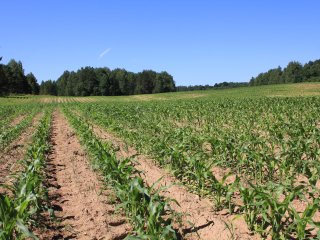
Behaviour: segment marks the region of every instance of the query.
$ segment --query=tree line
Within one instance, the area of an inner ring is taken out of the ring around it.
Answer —
[[[244,82],[240,83],[234,82],[227,82],[217,83],[213,85],[176,86],[172,76],[164,71],[159,73],[152,70],[144,70],[141,72],[135,73],[119,68],[112,70],[106,67],[99,68],[87,67],[82,68],[76,71],[65,71],[56,81],[52,80],[48,80],[38,84],[36,77],[31,73],[25,74],[21,61],[17,61],[13,59],[6,64],[0,64],[0,95],[17,94],[34,94],[68,96],[88,96],[92,95],[101,96],[111,96],[141,94],[148,94],[165,92],[186,91],[229,88],[273,84],[307,82],[320,82],[320,60],[310,61],[303,65],[296,61],[291,61],[283,70],[280,66],[260,74],[256,77],[252,77],[249,83]]]
[[[276,84],[290,83],[309,82],[320,82],[320,59],[315,61],[310,61],[303,65],[297,61],[293,61],[289,62],[287,66],[283,70],[280,66],[276,68],[268,70],[267,72],[261,73],[256,77],[251,78],[250,83],[251,86],[261,85]]]
[[[247,82],[222,82],[220,83],[216,83],[213,85],[202,85],[178,86],[176,88],[177,91],[190,91],[203,90],[216,89],[220,89],[233,88],[249,86],[249,83]]]
[[[181,86],[177,86],[176,89],[178,92],[185,91],[189,91],[204,90],[212,89],[214,87],[211,85],[206,84],[208,85],[197,85]]]
[[[175,83],[171,75],[164,71],[159,73],[152,70],[147,70],[137,73],[130,72],[124,69],[119,69],[119,68],[112,70],[106,67],[102,68],[84,67],[75,72],[76,71],[66,71],[55,81],[50,80],[42,82],[40,86],[40,94],[47,94],[63,96],[88,96],[92,95],[97,96],[117,96],[122,95],[145,94],[168,92],[172,92],[176,91]]]
[[[0,96],[11,94],[39,94],[40,87],[35,76],[31,73],[25,75],[23,67],[21,61],[10,60],[7,64],[0,64]],[[3,59],[0,57],[0,61]]]
[[[145,94],[168,92],[173,92],[177,90],[172,76],[168,73],[164,71],[159,73],[152,70],[144,70],[138,73],[130,72],[124,69],[118,69],[111,70],[107,67],[101,68],[85,67],[75,71],[66,71],[56,80],[50,80],[44,81],[38,84],[37,80],[32,73],[25,75],[21,61],[17,61],[12,59],[6,64],[0,64],[0,95],[19,94],[35,94],[48,95],[71,96],[88,96],[92,95],[101,96],[115,96],[122,95]]]

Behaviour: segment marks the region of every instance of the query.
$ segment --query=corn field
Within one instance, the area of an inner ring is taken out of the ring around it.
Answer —
[[[263,237],[272,236],[273,239],[285,239],[292,238],[305,239],[319,236],[319,208],[320,136],[319,99],[315,97],[308,98],[299,97],[295,98],[221,99],[192,100],[171,102],[118,103],[110,104],[85,104],[73,106],[87,119],[113,132],[144,153],[151,155],[159,165],[170,169],[173,175],[191,190],[202,196],[210,197],[215,203],[217,210],[227,209],[231,213],[244,214],[247,223],[252,231],[259,233]],[[224,170],[224,176],[219,180],[215,175],[216,168]],[[295,205],[303,205],[302,209],[297,210]],[[232,181],[228,182],[229,177]]]
[[[67,120],[86,153],[91,166],[102,178],[102,182],[114,192],[118,209],[123,212],[132,229],[122,238],[129,239],[189,239],[178,230],[181,214],[173,209],[171,205],[180,205],[175,199],[166,197],[161,193],[171,186],[161,186],[158,181],[151,185],[146,183],[134,157],[121,158],[116,155],[119,149],[110,142],[103,140],[93,130],[98,127],[122,140],[125,144],[137,150],[137,154],[149,156],[159,168],[168,170],[170,175],[180,184],[201,199],[209,199],[213,204],[213,214],[224,213],[231,216],[239,216],[244,219],[250,232],[264,239],[320,239],[320,98],[316,96],[295,96],[277,97],[237,95],[226,95],[185,98],[178,94],[162,99],[158,97],[149,100],[117,98],[109,100],[99,97],[90,97],[90,101],[69,98],[65,101],[43,102],[40,97],[34,99],[0,103],[0,146],[1,154],[6,154],[5,149],[29,127],[37,114],[42,114],[34,132],[30,133],[32,139],[23,159],[18,159],[19,171],[9,176],[11,184],[0,184],[0,239],[38,239],[39,226],[45,212],[54,223],[55,213],[49,198],[46,169],[47,157],[51,148],[53,112],[60,111]]]

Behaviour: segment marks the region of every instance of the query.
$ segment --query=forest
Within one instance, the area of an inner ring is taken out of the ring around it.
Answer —
[[[33,94],[67,96],[112,96],[159,93],[166,92],[203,90],[212,89],[219,89],[241,87],[262,85],[291,83],[308,82],[320,82],[320,60],[310,61],[303,65],[296,61],[291,61],[283,70],[280,66],[251,78],[250,82],[223,82],[212,85],[176,86],[173,77],[165,71],[159,73],[152,70],[146,70],[136,73],[131,72],[124,69],[117,68],[112,70],[107,67],[94,68],[92,67],[83,67],[76,71],[64,71],[62,75],[56,80],[52,80],[42,81],[40,85],[32,72],[25,75],[21,61],[17,61],[13,59],[6,64],[0,64],[0,95],[17,94]]]
[[[0,64],[0,95],[6,95],[11,93],[20,94],[39,94],[40,87],[35,76],[31,73],[25,75],[23,67],[21,61],[10,60],[7,64]],[[0,61],[3,59],[0,57]]]
[[[250,83],[251,86],[263,85],[274,84],[297,83],[302,82],[320,82],[320,58],[319,60],[311,61],[303,65],[299,62],[295,61],[291,61],[283,70],[280,66],[269,70],[267,72],[261,73],[256,77],[251,78]]]
[[[124,69],[118,69],[111,70],[106,67],[102,68],[84,67],[75,72],[66,71],[58,78],[56,82],[50,81],[43,82],[40,87],[40,92],[44,94],[49,94],[63,96],[88,96],[92,95],[97,96],[117,96],[122,95],[145,94],[167,92],[171,92],[175,91],[175,83],[172,76],[165,71],[158,73],[152,70],[144,70],[138,73],[129,72]],[[57,92],[52,92],[53,89]]]
[[[39,86],[35,77],[32,73],[25,75],[21,61],[10,60],[8,64],[0,64],[0,95],[15,94],[36,94],[47,95],[70,96],[117,96],[122,95],[145,94],[168,92],[173,92],[177,90],[172,76],[168,73],[164,71],[159,73],[152,70],[144,70],[138,73],[130,72],[119,68],[112,70],[106,67],[102,68],[85,67],[75,71],[65,71],[56,81],[52,80],[43,81]]]
[[[233,88],[249,86],[249,83],[247,82],[223,82],[219,83],[215,83],[212,87],[212,85],[199,85],[181,86],[177,86],[176,89],[177,92],[186,91],[192,91],[203,90],[216,89],[220,89]]]

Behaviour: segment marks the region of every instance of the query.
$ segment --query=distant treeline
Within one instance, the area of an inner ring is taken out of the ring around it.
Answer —
[[[11,60],[5,65],[0,63],[0,95],[7,95],[12,93],[19,94],[39,94],[39,85],[35,77],[32,73],[25,75],[24,70],[20,61]],[[2,59],[0,56],[0,62]]]
[[[55,81],[50,80],[42,82],[40,86],[40,94],[47,94],[63,96],[88,96],[92,95],[99,96],[114,96],[140,94],[146,94],[176,91],[175,83],[172,76],[166,72],[162,72],[158,73],[149,69],[138,73],[129,72],[124,69],[118,69],[110,70],[108,67],[102,68],[84,67],[75,72],[66,71]]]
[[[212,86],[210,85],[203,85],[185,86],[177,86],[176,89],[178,91],[189,91],[202,90],[215,89],[219,89],[232,88],[249,86],[249,83],[245,82],[223,82],[221,83],[217,83]]]
[[[180,91],[178,92],[185,91],[189,91],[204,90],[212,89],[214,87],[210,85],[191,85],[189,86],[178,86],[176,87],[176,91]]]
[[[249,86],[249,83],[247,82],[221,82],[223,83],[218,83],[214,84],[214,86],[213,87],[217,89],[231,88],[244,87]]]
[[[71,96],[87,96],[91,95],[104,96],[129,95],[138,94],[146,94],[166,92],[172,92],[176,91],[175,83],[171,75],[164,71],[159,73],[148,69],[138,73],[129,72],[124,69],[117,69],[111,70],[108,68],[96,68],[88,67],[82,68],[75,72],[73,71],[65,71],[56,81],[52,80],[44,81],[39,85],[35,76],[31,73],[25,75],[21,61],[10,60],[8,64],[0,64],[0,95],[17,94],[37,94],[48,95]]]
[[[141,94],[145,94],[180,91],[187,91],[230,88],[261,85],[287,83],[310,82],[320,82],[320,60],[310,61],[304,65],[295,61],[290,62],[283,70],[279,67],[260,74],[256,77],[251,78],[250,83],[242,82],[227,82],[217,83],[213,85],[176,86],[172,76],[164,71],[159,73],[152,70],[147,70],[137,73],[130,72],[124,69],[118,69],[111,70],[107,67],[101,68],[85,67],[75,71],[65,71],[56,81],[52,80],[44,81],[39,85],[35,76],[31,73],[25,75],[21,61],[11,60],[6,64],[0,64],[0,95],[17,94],[34,94],[68,96],[88,96],[92,95],[101,96],[111,96]]]
[[[259,85],[278,84],[288,83],[311,82],[320,82],[320,60],[315,61],[310,61],[303,65],[301,63],[294,61],[291,62],[282,70],[280,66],[277,68],[271,69],[267,72],[261,73],[256,77],[250,80],[250,85],[253,86]]]

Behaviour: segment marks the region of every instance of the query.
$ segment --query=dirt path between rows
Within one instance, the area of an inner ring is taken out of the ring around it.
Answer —
[[[125,218],[118,213],[115,213],[114,198],[111,191],[104,188],[99,176],[90,168],[88,159],[75,135],[68,124],[61,112],[57,111],[53,113],[52,132],[52,148],[48,157],[47,172],[49,183],[49,199],[51,202],[58,221],[51,224],[45,232],[41,234],[41,239],[123,239],[130,230],[130,226],[126,223]]]
[[[235,215],[216,215],[213,210],[213,205],[211,201],[207,199],[201,199],[195,194],[190,193],[185,187],[176,185],[171,187],[161,194],[167,197],[176,199],[180,206],[174,206],[174,209],[179,212],[183,212],[187,214],[182,218],[186,226],[183,231],[185,235],[185,239],[208,239],[212,240],[217,239],[221,240],[228,239],[259,239],[259,237],[255,235],[251,235],[243,218]],[[117,157],[129,157],[134,155],[139,165],[136,166],[138,170],[144,171],[143,177],[147,184],[151,185],[160,178],[163,177],[160,183],[163,186],[169,186],[176,183],[178,181],[167,172],[155,165],[150,157],[144,155],[138,154],[134,148],[126,146],[126,145],[122,140],[111,134],[103,130],[102,128],[95,125],[93,129],[96,135],[105,141],[111,142],[118,149],[117,153]],[[228,230],[225,223],[232,223],[234,230]],[[192,222],[195,225],[186,224],[188,221]]]
[[[11,174],[17,171],[19,167],[16,163],[20,160],[23,159],[26,153],[28,145],[32,142],[32,136],[40,120],[44,113],[38,113],[33,119],[30,126],[25,129],[18,138],[9,144],[3,151],[0,155],[0,183],[3,184],[3,183],[7,184],[11,179],[9,178]],[[19,122],[22,120],[22,117],[19,117],[20,120],[16,122]],[[2,192],[1,188],[0,192]]]
[[[11,128],[12,127],[18,124],[25,118],[25,114],[20,114],[22,115],[19,115],[13,119],[10,123]]]

